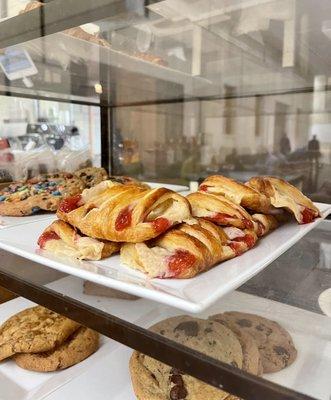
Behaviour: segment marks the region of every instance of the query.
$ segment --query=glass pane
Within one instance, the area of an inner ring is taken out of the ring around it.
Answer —
[[[0,183],[19,181],[13,192],[25,191],[25,180],[49,172],[60,171],[73,172],[85,166],[103,166],[115,182],[171,188],[186,196],[188,186],[194,191],[207,176],[220,174],[243,183],[256,175],[272,175],[285,179],[316,202],[331,203],[330,67],[331,3],[326,1],[270,0],[114,0],[48,1],[0,0]],[[47,298],[43,290],[46,286],[68,297],[56,297],[65,313],[129,346],[140,348],[129,363],[132,351],[110,341],[110,349],[119,353],[119,367],[127,392],[114,393],[114,400],[138,397],[146,400],[156,393],[159,399],[236,399],[216,389],[215,385],[244,398],[269,398],[264,389],[283,395],[281,389],[269,386],[270,381],[321,400],[327,400],[330,390],[330,319],[326,316],[328,307],[326,290],[330,288],[330,221],[324,222],[304,237],[261,272],[253,271],[246,283],[214,302],[197,304],[206,311],[185,315],[178,307],[178,300],[192,304],[193,298],[207,292],[216,299],[219,284],[211,270],[189,280],[188,287],[178,279],[160,279],[171,263],[177,277],[183,262],[192,261],[192,253],[183,251],[179,235],[169,248],[153,249],[155,239],[177,222],[178,209],[169,207],[171,200],[142,215],[142,225],[158,233],[144,243],[138,238],[109,240],[99,233],[108,224],[118,232],[128,227],[136,217],[132,212],[132,199],[129,195],[122,202],[107,204],[109,212],[118,211],[118,216],[90,219],[83,229],[72,219],[66,226],[70,231],[60,243],[58,232],[45,232],[56,242],[55,255],[43,250],[38,239],[45,228],[55,220],[54,212],[39,213],[40,207],[30,207],[29,216],[20,217],[4,215],[0,225],[0,282],[10,283],[28,297],[39,288],[40,303]],[[121,264],[117,255],[96,261],[87,261],[61,254],[75,250],[78,241],[88,250],[118,252],[123,242],[139,242],[130,267]],[[82,189],[95,184],[91,173],[74,196],[64,201],[63,220],[80,205]],[[259,243],[251,258],[239,258],[229,275],[239,286],[238,270],[247,264],[247,272],[257,263]],[[265,239],[268,261],[275,251],[285,250],[288,244],[272,233]],[[152,279],[133,268],[140,260],[144,256],[156,271]],[[155,355],[168,360],[168,366],[142,355],[150,350],[147,338],[148,328],[157,335],[149,337]],[[101,206],[97,198],[77,219],[86,221]],[[193,256],[194,261],[209,250],[199,235],[207,231],[202,227],[193,239],[200,243],[200,253]],[[123,293],[92,282],[105,283],[105,278],[113,278]],[[240,238],[254,233],[244,217]],[[9,251],[49,264],[52,268],[12,255]],[[202,353],[228,365],[205,363]],[[119,324],[121,333],[109,330],[110,320]],[[189,375],[194,373],[215,386],[207,386]],[[227,246],[236,227],[224,231]],[[137,286],[147,298],[139,298],[127,293],[137,292]],[[307,207],[300,203],[298,207],[302,220]],[[301,226],[293,233],[299,237],[307,226]],[[174,341],[187,347],[176,352]],[[237,375],[238,368],[255,376]],[[107,177],[97,169],[97,181]],[[172,296],[167,307],[162,302],[166,296]],[[74,275],[85,276],[89,281],[68,274],[68,267]],[[230,217],[226,212],[216,215],[221,219]],[[182,371],[174,365],[181,362],[186,371]],[[7,201],[8,189],[0,202]],[[187,218],[192,213],[187,205]],[[206,367],[199,372],[198,364]]]
[[[65,171],[72,172],[76,170],[93,164],[97,166],[100,165],[100,112],[98,107],[87,106],[67,103],[0,96],[0,114],[1,148],[0,153],[1,175],[1,182],[30,178],[42,173],[58,171]]]

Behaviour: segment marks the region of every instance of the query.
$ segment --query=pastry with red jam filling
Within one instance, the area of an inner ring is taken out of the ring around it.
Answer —
[[[222,226],[231,226],[243,229],[254,229],[254,223],[250,214],[242,207],[234,203],[230,200],[222,196],[212,194],[203,192],[195,192],[188,195],[187,197],[192,209],[192,215],[195,217],[200,217],[208,220]]]
[[[253,177],[245,184],[268,197],[271,203],[275,208],[288,210],[287,211],[293,215],[299,224],[304,224],[312,222],[317,218],[320,217],[320,212],[310,199],[304,195],[300,190],[284,180],[279,178],[267,176],[261,177]]]
[[[48,227],[47,227],[38,239],[38,244],[40,248],[58,256],[66,256],[84,260],[99,260],[108,257],[114,253],[119,251],[120,247],[119,243],[102,240],[98,240],[90,237],[85,236],[78,232],[67,223],[60,220],[56,220]]]
[[[239,255],[253,247],[256,243],[258,238],[257,234],[259,227],[250,214],[245,209],[226,198],[220,195],[216,195],[203,192],[196,192],[188,195],[187,198],[190,203],[192,210],[192,214],[194,217],[203,218],[223,227],[225,233],[230,241],[229,245],[237,255]]]
[[[199,187],[199,191],[216,195],[219,195],[224,197],[236,204],[241,206],[246,209],[261,213],[272,213],[273,209],[271,205],[270,200],[267,196],[244,184],[227,177],[219,175],[214,175],[206,178]]]
[[[209,269],[218,263],[234,257],[244,250],[239,243],[236,249],[232,247],[228,237],[220,227],[204,219],[197,218],[182,224],[177,227],[173,228],[155,240],[143,243],[125,243],[121,248],[121,261],[130,267],[141,271],[153,278],[175,278],[180,279],[191,278]]]
[[[186,198],[166,188],[148,189],[131,185],[123,185],[119,183],[108,181],[104,181],[90,189],[85,189],[81,195],[65,199],[60,203],[57,214],[60,219],[70,224],[88,236],[118,242],[138,243],[154,238],[165,232],[174,225],[178,224],[191,217],[190,206]]]
[[[279,222],[275,216],[268,214],[261,214],[257,213],[252,215],[252,217],[254,225],[254,230],[258,237],[262,237],[266,235],[271,231],[275,229],[279,226]]]

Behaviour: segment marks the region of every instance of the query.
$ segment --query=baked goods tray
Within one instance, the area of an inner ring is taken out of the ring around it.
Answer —
[[[299,226],[295,221],[283,225],[259,241],[254,248],[240,256],[222,263],[208,271],[190,279],[150,279],[141,273],[121,264],[119,255],[112,256],[104,260],[93,262],[74,260],[69,258],[57,257],[39,249],[37,245],[37,240],[41,233],[49,224],[51,220],[41,220],[22,225],[14,226],[0,231],[0,248],[57,270],[125,292],[156,301],[193,313],[201,312],[217,301],[221,297],[238,287],[257,274],[319,224],[331,211],[331,205],[316,203],[322,213],[322,217],[309,224]]]
[[[214,304],[210,309],[197,316],[205,319],[210,315],[225,311],[239,311],[257,314],[278,321],[291,335],[298,352],[297,358],[292,365],[277,373],[265,374],[263,378],[321,400],[329,400],[330,387],[329,374],[331,367],[330,347],[331,337],[331,319],[325,316],[281,303],[237,291],[233,291]],[[119,344],[113,351],[72,380],[48,396],[44,400],[60,400],[64,399],[79,400],[101,400],[108,397],[114,400],[136,400],[131,384],[128,365],[133,350]],[[139,325],[147,328],[155,323],[172,316],[180,315],[181,311],[168,307],[160,307],[154,303],[143,300],[129,301],[122,300],[82,295],[82,281],[75,277],[68,277],[55,282],[50,286],[62,293],[70,293],[73,297],[97,306],[110,312],[114,311],[124,319],[132,321],[133,315],[140,321]]]

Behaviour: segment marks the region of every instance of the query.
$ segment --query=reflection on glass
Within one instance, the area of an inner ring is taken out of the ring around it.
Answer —
[[[223,174],[244,182],[252,176],[260,174],[277,175],[286,179],[309,193],[314,193],[315,200],[326,201],[329,195],[330,158],[330,140],[328,114],[315,113],[312,108],[313,94],[303,94],[250,97],[238,100],[230,99],[194,102],[162,105],[116,108],[115,168],[117,172],[132,174],[142,177],[178,180],[178,181],[199,180],[211,174]]]
[[[18,99],[2,96],[0,100],[0,178],[2,182],[27,178],[41,173],[52,172],[58,170],[73,171],[93,163],[97,166],[100,162],[100,143],[99,108],[61,103],[23,99]]]

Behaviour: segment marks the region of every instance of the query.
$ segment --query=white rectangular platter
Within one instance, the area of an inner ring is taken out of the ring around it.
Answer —
[[[93,262],[80,261],[67,258],[59,258],[37,248],[37,240],[42,231],[49,225],[49,219],[13,227],[0,231],[0,248],[36,262],[75,276],[142,297],[163,303],[193,313],[201,312],[212,304],[218,299],[241,285],[254,276],[292,246],[321,222],[321,217],[311,224],[299,225],[294,221],[283,225],[258,242],[254,248],[239,257],[229,260],[194,278],[181,280],[171,279],[149,279],[143,274],[121,264],[120,257],[116,255],[101,261]],[[318,206],[324,218],[331,212],[331,205],[319,203]]]
[[[240,292],[235,291],[227,295],[205,312],[201,313],[198,317],[205,318],[213,314],[225,311],[239,311],[257,314],[275,320],[287,329],[293,338],[298,354],[297,358],[291,366],[279,372],[271,374],[265,374],[263,378],[321,400],[329,400],[330,387],[329,372],[331,368],[331,318],[291,306]],[[115,400],[137,400],[132,389],[128,365],[132,350],[119,344],[118,347],[97,362],[92,365],[77,377],[46,397],[45,400],[60,400],[64,399],[79,400],[101,400],[108,398]],[[159,307],[154,303],[154,308],[141,307],[135,316],[139,317],[140,325],[146,328],[161,320],[182,313],[170,307]],[[56,286],[60,292],[69,293],[75,298],[81,299],[82,280],[74,277],[70,277],[59,280]],[[108,303],[107,307],[110,312],[116,308],[119,300],[109,299],[103,299],[96,296],[85,296],[84,301],[89,297],[97,304],[100,300]],[[131,320],[130,306],[122,307],[122,319]]]
[[[21,217],[5,216],[0,216],[0,229],[5,229],[10,227],[17,226],[29,223],[34,222],[45,220],[55,219],[56,217],[54,213],[40,213],[42,214],[38,214]]]

